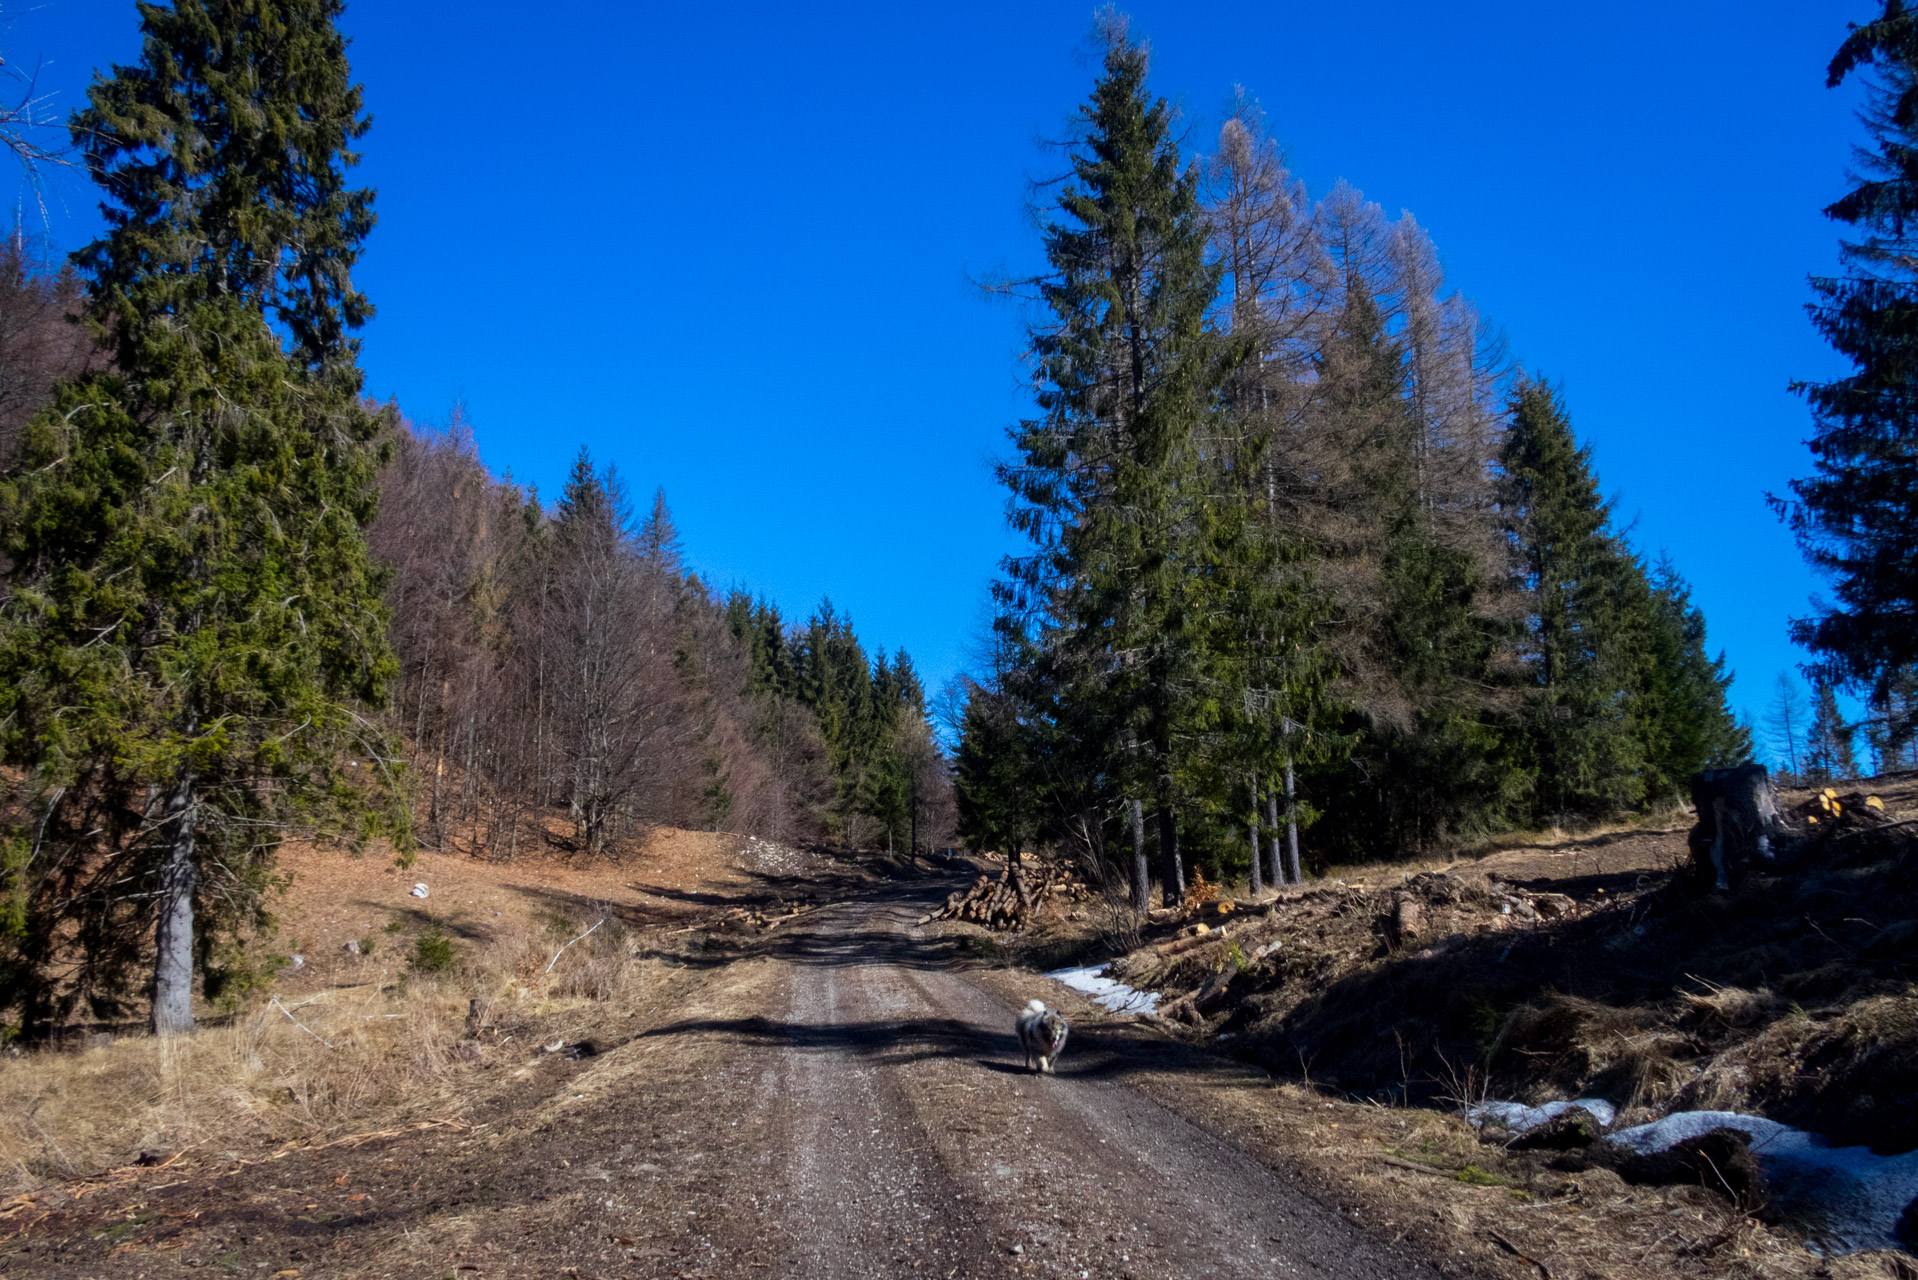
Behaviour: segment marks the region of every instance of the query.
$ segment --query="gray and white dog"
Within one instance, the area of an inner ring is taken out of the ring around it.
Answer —
[[[1027,1069],[1032,1069],[1036,1058],[1040,1073],[1053,1073],[1053,1064],[1066,1042],[1070,1028],[1062,1014],[1047,1008],[1043,1001],[1034,998],[1018,1017],[1015,1026],[1025,1056]]]

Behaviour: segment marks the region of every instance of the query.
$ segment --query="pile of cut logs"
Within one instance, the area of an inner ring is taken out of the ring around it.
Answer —
[[[1010,863],[997,879],[982,874],[967,890],[953,892],[942,907],[919,919],[920,924],[942,919],[954,919],[974,922],[996,930],[1019,930],[1035,922],[1039,911],[1058,882],[1052,867],[1022,861]]]
[[[1896,825],[1881,798],[1856,791],[1841,795],[1833,787],[1826,787],[1792,810],[1794,816],[1809,826],[1818,828],[1814,835],[1828,835],[1846,831]]]

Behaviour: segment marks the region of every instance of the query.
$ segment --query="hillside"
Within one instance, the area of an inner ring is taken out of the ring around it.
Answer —
[[[1188,1043],[1219,1049],[1317,1094],[1346,1101],[1337,1124],[1304,1109],[1303,1161],[1375,1211],[1393,1197],[1453,1203],[1418,1171],[1509,1188],[1540,1209],[1517,1236],[1483,1198],[1471,1213],[1480,1233],[1502,1231],[1557,1267],[1572,1260],[1598,1274],[1667,1274],[1645,1260],[1674,1245],[1676,1271],[1763,1258],[1763,1275],[1822,1274],[1819,1252],[1885,1245],[1908,1191],[1866,1232],[1831,1211],[1829,1188],[1759,1187],[1728,1197],[1723,1186],[1626,1185],[1590,1123],[1580,1132],[1527,1137],[1490,1119],[1511,1109],[1491,1106],[1477,1132],[1459,1114],[1492,1103],[1596,1098],[1615,1107],[1614,1133],[1678,1111],[1726,1111],[1766,1118],[1858,1151],[1857,1164],[1901,1178],[1918,1141],[1918,991],[1911,982],[1918,861],[1909,823],[1918,816],[1918,780],[1904,776],[1842,785],[1847,794],[1877,794],[1884,809],[1861,821],[1803,791],[1783,798],[1803,843],[1777,867],[1747,874],[1728,895],[1710,892],[1690,875],[1684,823],[1501,846],[1456,863],[1360,868],[1267,898],[1158,914],[1141,947],[1111,963],[1106,976],[1165,996],[1151,1023]],[[1022,943],[1039,964],[1100,952],[1090,914],[1063,913]],[[1887,1267],[1902,1276],[1900,1254],[1867,1252]],[[1067,1004],[1093,1017],[1093,1005],[1073,995]],[[1225,1114],[1256,1117],[1235,1102]]]
[[[1724,1105],[1834,1130],[1867,1099],[1885,1153],[1912,1145],[1899,1128],[1913,1093],[1901,1019],[1880,1013],[1912,1001],[1899,948],[1853,937],[1860,900],[1899,916],[1906,828],[1852,829],[1811,863],[1748,879],[1730,896],[1701,895],[1677,876],[1684,829],[1674,825],[1513,844],[1447,867],[1354,869],[1258,903],[1159,914],[1115,972],[1166,993],[1160,1017],[1117,1015],[1033,971],[1100,955],[1111,918],[1096,895],[1059,894],[1025,934],[915,919],[994,862],[835,855],[729,836],[662,830],[607,860],[426,857],[412,870],[307,847],[291,850],[281,936],[301,965],[280,970],[270,996],[188,1040],[126,1039],[0,1061],[0,1136],[12,1186],[0,1210],[0,1265],[18,1273],[137,1277],[164,1263],[347,1276],[377,1271],[577,1269],[580,1275],[1266,1275],[1275,1250],[1308,1275],[1639,1276],[1908,1277],[1900,1251],[1818,1252],[1816,1225],[1683,1179],[1651,1181],[1579,1149],[1537,1149],[1459,1114],[1471,1102],[1602,1095],[1621,1105],[1618,1127],[1676,1106]],[[1069,1014],[1074,1032],[1056,1078],[1025,1076],[1011,1032],[1012,1012],[1036,993]],[[1894,779],[1880,788],[1897,821],[1918,802],[1918,784]],[[1425,906],[1420,938],[1394,936],[1407,892]]]

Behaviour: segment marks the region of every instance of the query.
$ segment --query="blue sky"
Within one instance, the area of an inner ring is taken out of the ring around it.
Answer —
[[[380,309],[364,338],[368,390],[431,422],[463,402],[489,464],[554,493],[580,443],[619,468],[640,498],[663,485],[694,566],[712,580],[767,593],[795,618],[828,594],[872,644],[909,649],[933,688],[963,665],[996,560],[1011,544],[989,465],[1022,407],[1019,312],[984,300],[968,278],[1038,265],[1025,184],[1059,167],[1045,147],[1089,86],[1089,3],[792,5],[358,0],[343,20],[375,123],[358,177],[378,189],[380,220],[358,278]],[[1206,148],[1234,83],[1256,96],[1315,193],[1344,177],[1392,212],[1409,208],[1435,239],[1452,282],[1508,333],[1515,356],[1563,385],[1574,420],[1639,547],[1673,555],[1739,675],[1734,700],[1756,713],[1797,658],[1783,631],[1817,587],[1762,498],[1807,469],[1807,415],[1785,384],[1840,371],[1804,319],[1805,275],[1832,268],[1836,234],[1818,210],[1842,191],[1857,95],[1823,88],[1825,61],[1869,3],[1400,3],[1343,6],[1269,2],[1132,4],[1134,29],[1153,44],[1155,89],[1182,105],[1193,147]],[[43,59],[40,88],[57,111],[80,102],[90,70],[138,55],[131,0],[11,0],[0,51],[14,66]],[[97,223],[85,184],[56,177],[48,184],[45,229],[63,250],[86,240]]]

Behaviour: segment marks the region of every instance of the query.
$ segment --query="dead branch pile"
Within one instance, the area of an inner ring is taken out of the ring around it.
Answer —
[[[735,907],[690,925],[664,931],[670,935],[706,930],[713,931],[741,932],[752,928],[771,930],[782,924],[834,904],[814,904],[807,906],[783,906],[776,911],[753,907]]]
[[[1216,883],[1207,881],[1201,868],[1194,866],[1192,881],[1186,890],[1182,904],[1184,910],[1190,912],[1200,910],[1207,904],[1218,901],[1221,895],[1220,888]]]
[[[996,930],[1020,930],[1035,922],[1039,911],[1059,883],[1053,868],[1021,862],[1009,863],[997,880],[983,874],[967,889],[950,895],[943,906],[919,919],[920,925],[941,919],[954,919],[974,922]]]

